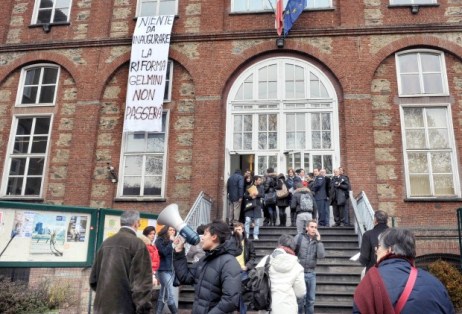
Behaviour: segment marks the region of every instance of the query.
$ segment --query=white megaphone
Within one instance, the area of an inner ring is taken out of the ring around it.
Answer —
[[[200,238],[198,234],[189,226],[185,223],[181,217],[180,217],[177,204],[170,204],[160,213],[157,219],[158,223],[163,225],[167,225],[173,227],[186,241],[188,243],[192,245],[196,245],[200,242]]]

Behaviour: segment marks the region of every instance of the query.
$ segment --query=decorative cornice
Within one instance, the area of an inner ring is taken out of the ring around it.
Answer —
[[[378,26],[358,28],[340,28],[318,29],[291,30],[290,36],[287,40],[294,38],[329,37],[346,36],[392,35],[407,34],[436,33],[445,33],[462,32],[462,25],[458,24],[425,24],[423,25],[406,25]],[[0,46],[0,53],[11,52],[22,52],[44,50],[83,48],[131,45],[131,37],[123,37],[121,38],[95,39],[62,41],[54,41],[34,43],[7,44]],[[190,34],[173,34],[171,38],[171,43],[196,42],[224,41],[231,40],[274,39],[277,37],[274,30],[261,30],[257,31],[249,31]]]

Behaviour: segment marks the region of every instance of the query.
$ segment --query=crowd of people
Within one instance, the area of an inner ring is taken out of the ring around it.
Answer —
[[[117,234],[105,240],[97,253],[90,275],[90,286],[96,293],[93,310],[95,314],[130,313],[162,313],[166,304],[171,313],[178,313],[173,292],[173,283],[176,278],[179,285],[194,285],[193,314],[218,313],[247,313],[249,302],[245,284],[252,269],[269,263],[270,293],[272,298],[271,313],[314,313],[316,282],[316,266],[318,259],[325,257],[325,251],[315,214],[305,222],[304,229],[294,237],[288,234],[282,234],[273,252],[257,262],[254,245],[243,223],[235,222],[232,228],[225,222],[217,220],[197,228],[201,241],[187,252],[182,237],[176,237],[176,230],[169,226],[163,226],[155,241],[156,229],[150,226],[145,228],[141,237],[136,236],[141,221],[137,211],[125,211],[121,217],[121,228]],[[414,235],[408,229],[388,228],[386,213],[378,210],[375,214],[375,228],[365,233],[359,261],[369,269],[354,293],[353,313],[454,313],[454,309],[445,287],[437,279],[427,272],[414,266],[416,252]],[[303,209],[302,194],[309,189],[302,184],[293,195],[294,202]],[[159,295],[153,300],[152,288],[159,281],[161,286]],[[309,192],[309,197],[313,207],[317,206],[315,197]],[[305,211],[296,208],[297,220]]]
[[[250,236],[250,226],[255,227],[252,233],[254,240],[258,240],[259,226],[275,226],[279,216],[279,226],[288,226],[297,227],[297,232],[302,233],[307,222],[312,219],[317,219],[319,226],[330,227],[330,212],[329,205],[333,208],[334,226],[350,226],[348,201],[351,188],[349,177],[344,173],[343,167],[333,169],[333,176],[328,176],[325,169],[314,168],[312,173],[305,174],[304,169],[297,169],[289,168],[286,175],[282,173],[276,173],[273,168],[268,168],[265,175],[252,175],[248,169],[243,175],[241,170],[237,169],[229,178],[227,182],[227,192],[230,203],[228,217],[228,222],[231,226],[236,220],[245,224],[246,233]],[[286,210],[289,206],[290,210],[290,219],[288,222]]]

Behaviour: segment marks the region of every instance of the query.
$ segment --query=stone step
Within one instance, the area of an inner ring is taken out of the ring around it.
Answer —
[[[329,283],[333,283],[354,284],[358,284],[360,280],[360,273],[358,274],[333,274],[329,272],[316,272],[317,285],[320,284]]]
[[[321,235],[335,235],[339,236],[344,235],[356,235],[354,231],[354,227],[319,227],[318,229]],[[295,227],[286,227],[274,226],[276,227],[261,226],[259,229],[259,234],[281,234],[285,233],[293,235],[297,235],[297,231]],[[249,235],[253,235],[253,229],[251,227]]]
[[[353,293],[345,292],[334,291],[332,292],[323,292],[325,291],[318,292],[317,290],[316,295],[315,304],[316,306],[316,303],[325,303],[329,302],[336,303],[338,302],[347,303],[353,304]]]
[[[334,249],[334,250],[346,248],[355,248],[358,252],[359,250],[358,243],[357,239],[356,241],[346,240],[324,240],[324,238],[322,242],[323,242],[325,249]],[[259,240],[254,240],[253,243],[254,247],[257,248],[267,249],[272,248],[274,249],[277,245],[277,241],[274,241],[266,239],[262,237],[261,236]]]
[[[352,302],[315,302],[315,313],[318,314],[336,313],[337,314],[352,313]]]
[[[316,289],[316,293],[325,292],[329,293],[340,292],[350,293],[353,294],[356,288],[358,283],[357,281],[341,282],[335,282],[317,281]]]
[[[362,267],[358,261],[352,261],[348,259],[343,258],[329,257],[330,258],[319,259],[317,263],[318,266],[328,265],[335,266],[355,266]]]
[[[363,268],[364,267],[358,266],[342,266],[344,265],[338,266],[331,266],[319,265],[319,263],[316,267],[316,272],[317,274],[321,273],[340,274],[346,274],[344,273],[353,274],[358,274],[360,275]]]

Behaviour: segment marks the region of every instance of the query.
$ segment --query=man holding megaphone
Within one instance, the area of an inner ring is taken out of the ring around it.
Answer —
[[[241,283],[240,274],[241,268],[235,257],[239,249],[234,242],[229,240],[231,233],[227,224],[221,221],[215,221],[206,226],[202,240],[202,248],[207,254],[189,268],[185,254],[184,246],[184,242],[179,239],[175,241],[176,246],[173,260],[175,272],[177,277],[182,284],[194,285],[195,296],[192,313],[197,314],[216,313],[232,313],[238,309],[241,290]]]

